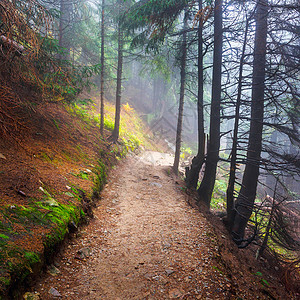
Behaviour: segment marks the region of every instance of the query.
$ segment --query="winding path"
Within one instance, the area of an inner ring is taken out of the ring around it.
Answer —
[[[214,242],[214,235],[204,216],[187,204],[187,197],[170,173],[170,167],[161,166],[162,162],[170,165],[171,160],[166,157],[160,160],[158,154],[147,152],[141,157],[130,157],[125,160],[111,173],[109,181],[102,193],[101,200],[94,212],[94,217],[88,226],[82,229],[78,235],[56,260],[55,265],[44,278],[40,280],[33,289],[40,294],[40,299],[107,299],[111,300],[144,299],[228,299],[229,287],[229,280],[219,269],[215,258],[216,246]]]

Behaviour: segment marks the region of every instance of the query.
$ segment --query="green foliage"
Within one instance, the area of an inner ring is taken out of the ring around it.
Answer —
[[[253,274],[259,277],[260,277],[260,281],[263,286],[268,287],[270,285],[268,281],[261,277],[264,275],[262,273],[258,271],[259,272],[257,272]]]
[[[159,48],[159,45],[163,43],[166,35],[171,28],[181,12],[187,5],[189,1],[185,0],[151,0],[153,1],[139,2],[132,6],[123,19],[123,24],[126,29],[132,33],[136,31],[140,32],[133,38],[132,43],[133,48],[140,46],[146,45],[146,50],[157,52]]]
[[[123,137],[123,141],[126,148],[127,152],[130,150],[131,151],[135,151],[140,145],[140,141],[138,137],[136,135],[128,133],[124,139]]]
[[[39,85],[41,89],[45,90],[46,89],[50,95],[58,100],[65,100],[69,102],[76,100],[76,96],[85,88],[89,88],[92,83],[89,79],[94,75],[99,74],[101,68],[99,64],[84,66],[86,65],[76,65],[69,60],[64,60],[60,59],[64,54],[64,50],[58,45],[58,41],[50,37],[46,36],[47,37],[41,37],[43,41],[39,55],[36,60],[35,65],[39,72],[40,81],[36,81],[37,85]]]
[[[36,253],[32,252],[25,252],[24,254],[24,258],[27,260],[30,265],[36,263],[40,262],[40,258]]]
[[[104,118],[104,128],[112,132],[114,129],[114,122],[106,118]]]
[[[92,118],[91,114],[88,113],[87,109],[83,106],[76,104],[78,103],[74,103],[71,105],[66,106],[67,110],[72,114],[76,115],[76,116],[80,117],[81,120],[90,125],[91,123],[92,125]]]
[[[192,149],[189,147],[183,146],[182,145],[181,150],[180,158],[183,160],[188,157],[192,155]]]
[[[57,121],[53,118],[53,121],[55,126],[59,131],[59,126]]]
[[[153,78],[157,77],[158,74],[161,74],[163,78],[167,81],[170,81],[171,73],[170,65],[169,65],[165,56],[157,54],[158,55],[154,55],[149,59],[143,61],[143,69],[141,70],[141,74],[145,74],[145,73],[149,74]]]
[[[0,239],[5,240],[10,238],[6,235],[1,233],[0,233]]]
[[[71,174],[82,179],[89,180],[89,176],[88,172],[84,171],[81,170],[78,174],[72,173]]]
[[[216,209],[221,209],[221,210],[225,209],[226,205],[226,197],[227,185],[227,181],[223,179],[216,179],[211,202],[211,208]]]

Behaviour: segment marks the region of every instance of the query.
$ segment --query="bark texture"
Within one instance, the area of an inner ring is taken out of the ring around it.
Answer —
[[[247,19],[243,45],[241,57],[240,59],[239,70],[238,88],[235,112],[233,138],[231,155],[230,168],[229,178],[228,185],[226,193],[227,211],[227,216],[228,224],[230,229],[232,228],[234,213],[234,189],[236,177],[236,164],[237,158],[238,136],[238,131],[240,115],[241,98],[242,94],[243,73],[243,69],[245,53],[246,48],[247,38],[249,24]]]
[[[242,185],[235,207],[235,211],[234,222],[232,230],[233,239],[238,244],[243,243],[245,228],[253,210],[259,173],[260,162],[261,160],[262,138],[264,111],[265,70],[266,58],[267,23],[268,5],[267,0],[258,0],[255,17],[256,17],[256,29],[254,49],[253,75],[252,84],[251,117],[249,137],[249,145],[247,151],[247,160],[243,177]]]
[[[202,181],[198,190],[199,200],[205,203],[208,207],[210,206],[211,198],[215,182],[218,159],[219,159],[220,137],[220,113],[221,91],[221,81],[222,59],[222,0],[215,0],[214,17],[214,42],[213,65],[212,99],[211,102],[210,125],[210,130],[208,148],[204,176]]]

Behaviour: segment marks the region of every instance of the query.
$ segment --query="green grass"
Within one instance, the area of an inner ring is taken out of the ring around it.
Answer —
[[[104,128],[112,132],[114,128],[114,123],[113,121],[106,118],[104,120]]]
[[[120,157],[124,156],[129,151],[135,151],[140,145],[146,146],[148,142],[149,137],[145,131],[144,125],[132,107],[131,108],[128,103],[122,105],[122,109],[119,129],[121,146],[125,148],[120,151],[120,149],[115,149],[114,153],[118,153]],[[95,125],[100,126],[100,114],[96,111],[94,107],[90,105],[81,105],[75,104],[67,108],[72,114],[76,115],[86,123],[90,125]],[[107,102],[105,105],[104,128],[112,132],[114,129],[114,120],[115,106]]]

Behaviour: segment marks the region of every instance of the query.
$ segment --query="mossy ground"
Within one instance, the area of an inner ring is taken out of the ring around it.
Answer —
[[[2,192],[0,198],[0,295],[11,298],[16,296],[18,283],[23,282],[33,273],[40,269],[47,259],[53,255],[56,248],[68,233],[71,224],[76,227],[82,218],[86,217],[87,207],[96,200],[106,181],[108,171],[117,161],[129,151],[134,151],[141,145],[147,147],[149,133],[145,128],[138,116],[129,105],[123,105],[122,112],[120,134],[120,144],[111,144],[106,142],[113,127],[114,104],[106,103],[105,126],[106,130],[104,138],[99,135],[99,116],[96,111],[96,105],[92,103],[88,105],[66,105],[48,104],[38,108],[34,116],[24,116],[24,121],[27,129],[24,133],[24,139],[20,145],[6,139],[0,139],[0,152],[6,159],[0,158],[0,188]]]

